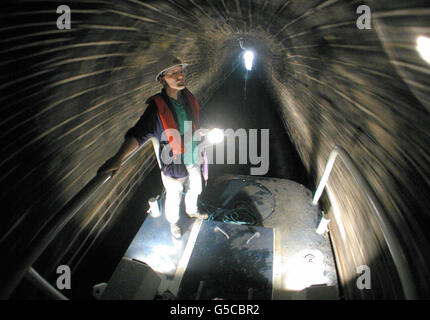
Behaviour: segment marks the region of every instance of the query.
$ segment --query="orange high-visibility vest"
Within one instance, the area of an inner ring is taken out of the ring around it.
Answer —
[[[178,130],[178,126],[173,115],[173,114],[168,105],[162,97],[160,93],[150,98],[149,101],[153,99],[157,106],[159,115],[164,128],[164,130],[170,129],[174,129]],[[194,130],[197,130],[199,119],[199,105],[196,99],[188,89],[184,87],[183,91],[186,98],[192,110],[193,122],[192,120]],[[176,139],[174,135],[170,134],[169,131],[165,131],[167,138],[172,150],[173,154],[175,155],[184,154],[184,147],[181,140]]]

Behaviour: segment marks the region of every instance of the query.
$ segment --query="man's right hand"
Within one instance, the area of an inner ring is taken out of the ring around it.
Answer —
[[[138,141],[134,138],[127,138],[123,143],[117,153],[113,157],[109,159],[98,169],[97,174],[102,174],[112,172],[112,177],[114,177],[121,167],[123,160],[125,159],[139,147]]]
[[[114,177],[119,170],[120,170],[122,162],[118,157],[115,156],[109,159],[98,169],[97,174],[102,174],[110,172],[112,172],[112,177]]]

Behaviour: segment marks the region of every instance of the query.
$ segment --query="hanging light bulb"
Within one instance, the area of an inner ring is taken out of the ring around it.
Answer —
[[[246,70],[250,71],[252,70],[252,66],[253,62],[254,54],[252,51],[248,50],[246,50],[243,57],[244,57],[245,66]]]
[[[419,36],[417,39],[417,49],[423,59],[428,63],[430,63],[430,38],[423,36]]]

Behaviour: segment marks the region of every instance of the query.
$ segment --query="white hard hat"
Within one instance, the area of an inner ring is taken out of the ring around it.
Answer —
[[[177,66],[181,66],[184,68],[188,66],[188,64],[180,62],[182,61],[172,55],[166,55],[162,57],[161,57],[157,63],[156,68],[156,70],[162,70],[157,73],[157,74],[155,78],[156,81],[159,81],[160,76],[161,76],[167,71],[172,68]]]

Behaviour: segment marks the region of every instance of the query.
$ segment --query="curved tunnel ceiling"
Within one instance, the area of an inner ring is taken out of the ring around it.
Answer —
[[[1,218],[0,246],[14,256],[25,251],[46,222],[92,178],[102,163],[118,149],[126,130],[134,124],[145,109],[144,101],[161,89],[154,79],[154,64],[162,53],[173,53],[191,65],[187,85],[203,106],[222,83],[240,52],[238,39],[243,37],[245,46],[254,49],[263,68],[263,84],[279,105],[286,128],[312,180],[316,183],[321,176],[330,151],[336,145],[341,145],[350,153],[385,207],[403,245],[421,295],[429,297],[429,237],[426,229],[429,225],[429,192],[430,66],[415,49],[418,36],[430,36],[428,1],[349,1],[335,0],[279,1],[175,0],[159,1],[69,1],[72,20],[70,29],[56,29],[57,9],[62,1],[14,1],[6,6],[1,28],[1,131],[3,156],[1,160],[1,184],[6,187],[0,198],[10,206]],[[329,184],[330,205],[326,209],[333,218],[332,235],[346,297],[355,298],[400,297],[398,281],[379,227],[367,208],[353,179],[340,164],[335,169]],[[376,282],[374,291],[366,293],[355,290],[356,266],[370,263],[376,274],[385,274]],[[372,11],[371,30],[356,28],[357,6],[367,4]],[[71,232],[82,229],[92,221],[88,217],[70,228]],[[59,243],[52,254],[59,255],[66,245]],[[89,234],[98,231],[95,227],[84,232]]]

